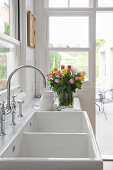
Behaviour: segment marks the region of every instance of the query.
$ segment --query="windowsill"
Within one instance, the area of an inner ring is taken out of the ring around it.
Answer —
[[[0,91],[0,96],[6,94],[7,93],[7,89]],[[15,90],[19,90],[21,88],[19,86],[11,88],[11,91]]]
[[[6,98],[7,93],[7,89],[0,91],[0,100],[5,100]],[[12,94],[15,93],[13,94],[21,92],[20,87],[21,86],[19,86],[11,88],[11,92]]]

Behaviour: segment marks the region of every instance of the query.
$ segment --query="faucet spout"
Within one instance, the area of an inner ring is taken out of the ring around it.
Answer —
[[[11,80],[14,74],[19,70],[25,68],[30,68],[34,69],[40,73],[42,75],[43,79],[43,83],[45,88],[46,88],[46,81],[45,77],[43,73],[38,67],[30,65],[23,65],[18,67],[9,75],[9,77],[7,83],[7,109],[10,110],[11,110],[10,97],[10,92],[11,84]]]

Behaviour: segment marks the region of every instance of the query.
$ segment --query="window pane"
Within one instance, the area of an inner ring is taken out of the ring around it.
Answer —
[[[53,69],[53,67],[58,67],[56,68],[60,69],[60,66],[63,65],[67,66],[68,65],[72,65],[72,66],[80,71],[85,71],[86,73],[86,81],[88,78],[88,52],[50,52],[49,55],[49,70]]]
[[[112,65],[113,53],[112,49],[113,51],[113,23],[111,22],[113,19],[113,12],[97,12],[96,17],[96,47],[97,51],[96,56],[96,82],[97,88],[103,89],[110,88],[111,86],[111,89],[113,85],[112,70],[113,66]],[[104,21],[103,19],[104,17]]]
[[[49,22],[49,46],[50,48],[55,47],[63,47],[67,48],[72,47],[88,47],[89,45],[88,38],[89,40],[89,18],[87,17],[50,17]]]
[[[68,7],[68,0],[49,0],[49,7],[54,7],[52,8],[57,7],[55,8],[60,7]]]
[[[0,91],[5,89],[6,87],[7,78],[9,75],[14,69],[14,61],[15,55],[14,57],[15,51],[14,53],[15,49],[14,45],[11,44],[0,40]],[[13,78],[12,84],[14,87],[14,80]]]
[[[5,34],[9,35],[9,0],[0,0],[0,31],[1,33],[5,33]]]
[[[113,7],[113,0],[98,0],[98,7]]]
[[[70,0],[70,7],[89,7],[89,0]]]

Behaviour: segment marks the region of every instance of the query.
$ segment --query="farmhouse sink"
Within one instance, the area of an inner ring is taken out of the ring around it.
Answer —
[[[50,132],[65,133],[63,132],[70,133],[85,133],[89,131],[88,124],[89,124],[88,121],[87,114],[84,112],[54,112],[50,111],[52,112],[43,112],[35,113],[32,117],[30,121],[30,126],[32,127],[27,129],[29,130],[27,131],[38,132]],[[29,125],[27,126],[29,127]]]
[[[24,125],[3,149],[0,153],[0,169],[5,170],[103,170],[103,165],[101,157],[93,132],[87,113],[82,111],[80,112],[75,112],[63,111],[59,112],[53,111],[49,112],[45,112],[37,112],[30,115],[30,116],[24,124]]]

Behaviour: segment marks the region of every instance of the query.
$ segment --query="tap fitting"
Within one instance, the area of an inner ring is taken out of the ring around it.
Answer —
[[[0,110],[1,114],[0,112],[1,118],[1,129],[0,136],[2,136],[6,135],[5,130],[5,107],[4,103],[5,103],[4,100],[1,104],[1,109]]]

